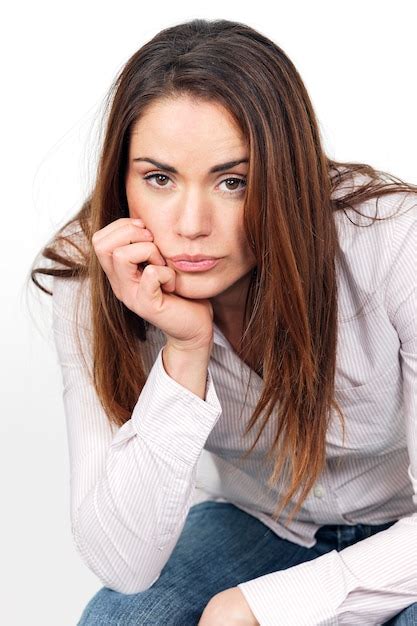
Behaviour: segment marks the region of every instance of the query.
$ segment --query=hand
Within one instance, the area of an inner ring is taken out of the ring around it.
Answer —
[[[243,594],[237,586],[226,590],[214,595],[206,606],[198,623],[198,626],[260,626],[249,606]]]
[[[153,242],[153,236],[144,226],[143,220],[139,226],[133,222],[131,218],[119,218],[92,235],[92,244],[99,261],[108,278],[113,291],[118,299],[138,315],[163,331],[172,345],[178,348],[192,350],[212,345],[213,329],[213,309],[209,300],[193,300],[174,295],[176,275],[174,269],[168,267],[158,248]],[[138,268],[147,261],[146,267]]]

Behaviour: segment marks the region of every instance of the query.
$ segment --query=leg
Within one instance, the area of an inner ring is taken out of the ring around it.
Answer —
[[[386,621],[386,626],[417,626],[417,604],[416,602],[402,611],[393,618],[387,622]]]
[[[105,587],[99,590],[86,606],[77,626],[193,626],[197,624],[208,601],[216,594],[239,583],[280,569],[284,569],[318,556],[316,552],[280,538],[260,521],[231,504],[206,501],[192,506],[182,532],[171,556],[158,579],[150,589],[138,594],[122,594]]]

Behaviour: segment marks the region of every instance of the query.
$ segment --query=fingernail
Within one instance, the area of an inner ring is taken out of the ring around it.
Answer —
[[[134,224],[144,226],[144,224],[143,220],[139,218],[134,218],[136,219],[132,219],[132,221]]]

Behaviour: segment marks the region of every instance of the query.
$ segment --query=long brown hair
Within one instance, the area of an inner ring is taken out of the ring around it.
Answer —
[[[118,218],[129,216],[124,184],[131,128],[153,101],[185,94],[199,100],[219,102],[230,111],[248,141],[250,156],[244,211],[245,231],[257,261],[247,296],[240,354],[256,356],[255,370],[263,373],[263,387],[259,401],[246,428],[247,435],[265,410],[257,437],[245,457],[252,452],[278,401],[280,406],[275,438],[267,455],[275,463],[269,486],[288,470],[290,485],[273,513],[276,518],[300,489],[300,494],[290,519],[296,514],[326,463],[326,434],[332,406],[337,410],[344,431],[344,417],[334,397],[337,331],[337,292],[335,261],[338,250],[333,212],[357,205],[372,198],[399,191],[417,193],[417,187],[362,163],[342,163],[328,158],[323,150],[317,121],[308,93],[294,65],[278,45],[245,24],[224,20],[194,20],[162,30],[130,58],[114,82],[107,99],[107,123],[95,186],[79,212],[56,233],[40,254],[55,263],[54,267],[32,267],[31,276],[34,283],[49,295],[53,293],[36,280],[37,274],[90,279],[93,370],[90,374],[97,393],[110,421],[119,426],[129,419],[147,377],[134,340],[145,341],[148,323],[128,309],[114,294],[91,245],[92,234]],[[333,192],[350,180],[355,173],[363,176],[364,185],[336,198]]]

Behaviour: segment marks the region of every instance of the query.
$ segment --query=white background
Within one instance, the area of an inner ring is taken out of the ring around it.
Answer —
[[[101,1],[63,3],[41,1],[15,3],[1,14],[1,169],[2,191],[0,242],[0,265],[2,272],[1,322],[1,439],[1,589],[0,622],[8,626],[75,626],[86,603],[102,585],[80,560],[72,541],[69,517],[69,473],[61,375],[50,329],[51,298],[26,285],[31,261],[60,225],[77,212],[94,179],[100,111],[109,86],[127,59],[162,28],[195,18],[223,18],[244,22],[265,34],[283,48],[299,70],[309,92],[320,123],[325,151],[335,159],[363,161],[417,184],[416,4],[411,0],[339,3],[322,1],[256,2],[246,6],[241,2],[210,1],[209,7],[192,2]]]

